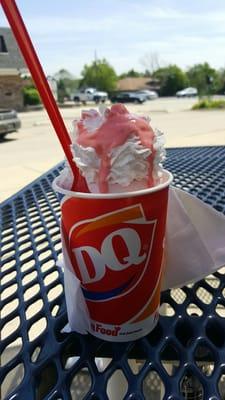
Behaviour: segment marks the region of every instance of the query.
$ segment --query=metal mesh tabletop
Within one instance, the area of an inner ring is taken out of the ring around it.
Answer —
[[[61,252],[59,225],[60,207],[56,196],[51,187],[52,181],[58,174],[63,165],[58,165],[1,205],[1,254],[0,282],[1,336],[0,348],[1,366],[1,399],[37,400],[44,399],[107,399],[108,383],[114,374],[120,374],[120,378],[123,383],[125,399],[209,399],[213,400],[225,399],[225,268],[194,284],[178,289],[164,292],[161,297],[160,319],[156,328],[146,337],[135,342],[123,343],[107,343],[88,335],[84,336],[74,333],[68,334],[60,332],[67,322],[66,310],[63,289],[63,274],[56,261]],[[197,196],[220,211],[225,212],[225,147],[198,147],[196,148],[174,148],[167,151],[166,167],[174,174],[174,185],[182,188]],[[137,368],[133,367],[132,359],[136,359]]]

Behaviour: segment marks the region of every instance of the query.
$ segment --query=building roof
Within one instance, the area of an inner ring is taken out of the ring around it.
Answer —
[[[129,77],[121,79],[117,83],[117,89],[120,90],[134,90],[153,89],[157,89],[159,88],[159,84],[158,80],[150,78],[150,77]]]
[[[26,65],[12,32],[10,28],[4,27],[0,27],[0,69],[8,69],[6,70],[12,69],[16,70],[27,69]]]

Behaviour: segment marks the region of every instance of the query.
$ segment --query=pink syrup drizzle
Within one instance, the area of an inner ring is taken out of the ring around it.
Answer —
[[[105,116],[105,120],[102,125],[91,132],[88,131],[85,125],[85,119],[95,118],[98,114],[97,112],[92,114],[83,111],[81,120],[77,124],[78,135],[77,142],[78,144],[84,147],[90,147],[94,148],[100,160],[100,167],[98,181],[100,193],[108,193],[108,182],[107,178],[109,174],[111,166],[110,159],[110,154],[112,149],[122,145],[126,142],[130,135],[134,135],[138,136],[143,146],[150,149],[151,153],[148,158],[149,167],[148,176],[148,186],[151,187],[154,185],[153,170],[153,166],[155,151],[153,145],[155,134],[153,130],[146,119],[129,113],[125,106],[122,104],[115,104],[110,109],[106,109]]]

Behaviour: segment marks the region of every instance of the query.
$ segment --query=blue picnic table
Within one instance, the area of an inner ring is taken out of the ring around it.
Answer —
[[[0,209],[1,230],[0,235],[0,272],[1,318],[0,365],[1,399],[34,400],[107,399],[109,380],[119,371],[124,389],[123,398],[136,400],[147,399],[160,400],[197,399],[218,400],[225,399],[225,269],[221,269],[215,273],[200,281],[180,288],[163,292],[161,298],[160,319],[155,329],[146,337],[134,342],[122,343],[111,343],[102,341],[89,335],[61,332],[67,321],[67,317],[63,286],[63,272],[57,264],[57,260],[61,253],[61,245],[59,225],[60,207],[57,196],[52,189],[52,182],[63,167],[61,163],[1,204]],[[196,147],[168,149],[165,167],[173,173],[175,186],[181,188],[198,197],[225,214],[225,147],[217,147]],[[136,360],[136,369],[131,360]]]

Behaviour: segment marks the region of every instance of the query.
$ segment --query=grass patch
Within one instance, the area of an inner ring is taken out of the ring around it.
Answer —
[[[192,110],[210,109],[225,109],[225,100],[216,100],[208,99],[205,99],[201,100],[197,103],[193,105]]]

